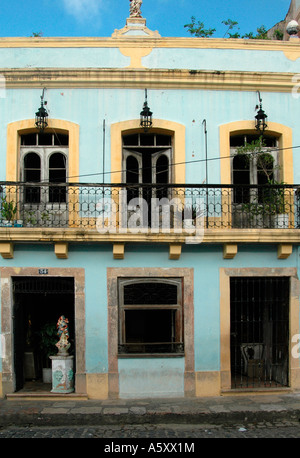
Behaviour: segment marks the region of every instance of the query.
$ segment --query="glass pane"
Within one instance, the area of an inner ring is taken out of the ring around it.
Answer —
[[[31,133],[33,134],[22,135],[21,138],[21,145],[24,146],[29,146],[36,145],[37,143],[37,137],[36,133]]]
[[[169,310],[126,310],[125,315],[126,343],[137,342],[143,342],[147,343],[156,342],[172,342],[172,316],[175,311]]]
[[[156,146],[170,146],[171,144],[171,136],[163,135],[156,135]]]
[[[42,133],[38,134],[38,144],[41,145],[47,146],[52,145],[52,134],[49,134]]]
[[[36,169],[40,170],[41,165],[40,156],[37,154],[32,152],[25,155],[24,160],[24,168],[27,169]]]
[[[138,134],[133,134],[135,135],[129,135],[123,136],[123,145],[126,146],[138,146]]]
[[[163,183],[168,183],[169,179],[168,177],[169,173],[169,161],[167,156],[166,155],[162,155],[157,159],[156,168],[156,182],[160,184]]]
[[[69,139],[68,135],[64,134],[59,134],[55,133],[54,136],[54,145],[63,146],[68,146],[69,140]]]
[[[143,146],[154,146],[154,134],[141,134],[140,137],[140,145]]]
[[[66,169],[66,159],[64,155],[60,153],[55,153],[51,155],[49,159],[49,168],[53,169],[54,168]]]
[[[149,305],[177,304],[177,285],[166,283],[140,282],[142,283],[135,283],[124,286],[124,305]]]

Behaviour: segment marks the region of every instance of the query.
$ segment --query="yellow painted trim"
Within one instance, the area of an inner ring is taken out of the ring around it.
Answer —
[[[223,258],[226,259],[232,259],[236,256],[238,251],[238,247],[237,244],[227,243],[223,245]]]
[[[277,252],[278,259],[287,259],[292,253],[293,249],[293,245],[292,244],[288,244],[284,243],[278,245]]]
[[[232,184],[230,141],[230,134],[236,134],[251,133],[255,132],[254,120],[250,121],[238,121],[225,124],[219,127],[220,155],[220,168],[221,184]],[[273,122],[268,122],[268,133],[278,136],[279,144],[280,181],[282,181],[286,184],[293,184],[294,180],[293,167],[293,152],[292,129],[285,125]],[[221,198],[224,207],[226,206],[230,207],[232,202],[232,197],[229,189],[227,196]],[[227,224],[229,228],[231,223],[230,218],[231,216],[229,211]],[[290,224],[293,225],[293,215],[290,215]]]
[[[182,248],[182,244],[178,243],[173,243],[175,244],[170,244],[169,249],[169,259],[172,260],[176,260],[180,259]]]
[[[196,397],[216,396],[220,396],[220,372],[216,371],[205,371],[201,372],[195,372],[195,391]]]
[[[6,89],[15,88],[40,88],[45,86],[49,89],[62,87],[69,88],[92,88],[130,88],[135,89],[139,88],[173,89],[171,88],[188,89],[254,91],[291,93],[292,89],[295,85],[291,73],[284,72],[272,72],[224,71],[194,70],[185,69],[181,70],[175,69],[171,71],[167,69],[144,69],[140,60],[145,50],[138,51],[139,58],[134,48],[131,53],[129,48],[124,48],[129,57],[133,56],[137,63],[131,62],[130,66],[125,68],[108,69],[96,68],[92,69],[48,68],[39,73],[36,68],[9,69],[0,67],[0,72],[5,79]]]
[[[102,373],[96,373],[92,374],[87,372],[86,376],[86,380],[87,394],[89,399],[96,399],[101,400],[108,399],[108,374]]]
[[[107,48],[132,47],[174,48],[214,49],[232,49],[270,51],[295,52],[299,51],[299,46],[297,42],[289,41],[283,42],[276,40],[259,40],[237,39],[207,38],[183,37],[147,37],[146,41],[144,37],[123,37],[118,38],[106,37],[4,37],[0,38],[0,48]]]
[[[130,58],[130,65],[126,68],[145,68],[142,64],[142,58],[148,55],[152,52],[152,48],[131,48],[133,47],[127,48],[119,48],[120,52],[125,56]]]
[[[173,163],[178,165],[174,166],[172,172],[172,183],[185,183],[185,126],[175,122],[164,120],[154,119],[152,132],[158,132],[167,134],[173,136]],[[111,181],[113,183],[122,183],[122,134],[129,133],[142,132],[139,119],[137,119],[111,124],[111,168],[112,172]]]
[[[114,243],[113,246],[113,258],[116,259],[124,259],[125,251],[125,247],[124,243]]]
[[[6,165],[6,181],[20,181],[19,158],[20,136],[19,135],[36,131],[35,127],[35,120],[33,119],[24,120],[18,121],[8,124],[7,129],[7,142]],[[68,159],[69,169],[67,173],[70,181],[78,181],[79,171],[79,125],[68,121],[53,119],[48,119],[48,127],[44,132],[68,132],[69,138],[69,157]]]
[[[7,141],[6,164],[6,181],[20,181],[20,162],[19,158],[20,148],[20,135],[36,131],[34,119],[26,119],[8,124],[7,129]],[[69,121],[53,119],[48,119],[48,126],[45,132],[66,132],[69,136],[69,147],[68,164],[67,177],[69,182],[77,182],[79,175],[79,125]],[[70,226],[78,217],[78,212],[75,211],[76,195],[76,189],[70,188],[70,202],[69,200],[70,210],[69,214]]]
[[[237,121],[222,125],[219,127],[220,141],[220,148],[221,184],[231,184],[230,144],[230,134],[235,133],[250,133],[255,131],[254,120],[249,121]],[[281,170],[281,178],[284,183],[289,184],[293,184],[294,179],[293,174],[293,153],[292,130],[290,127],[274,122],[268,122],[268,133],[272,134],[279,135],[279,154]]]
[[[0,245],[0,255],[5,259],[13,259],[14,255],[14,247],[12,242],[1,242]]]
[[[184,231],[180,233],[171,230],[170,233],[152,233],[151,230],[135,234],[130,232],[126,233],[100,233],[93,227],[88,226],[84,227],[57,228],[33,228],[23,227],[19,228],[11,227],[0,227],[0,242],[7,242],[7,240],[17,243],[20,242],[38,242],[52,243],[61,241],[68,242],[111,243],[131,243],[138,242],[143,243],[180,244],[185,244],[188,236]],[[299,244],[299,229],[231,229],[205,229],[202,243],[207,244],[211,243],[218,244],[231,243],[270,244],[274,245],[282,243],[295,244]],[[194,233],[190,236],[193,240]]]
[[[67,259],[68,257],[68,243],[64,242],[56,242],[54,245],[54,249],[56,257],[59,259]]]

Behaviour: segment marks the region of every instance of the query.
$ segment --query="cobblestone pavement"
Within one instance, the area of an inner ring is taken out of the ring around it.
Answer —
[[[48,427],[25,426],[21,427],[13,426],[8,426],[0,429],[0,439],[11,438],[15,439],[28,438],[37,438],[41,439],[56,438],[72,438],[85,439],[90,438],[113,439],[129,439],[134,438],[155,440],[158,439],[168,439],[168,444],[176,443],[180,440],[189,439],[189,445],[192,439],[207,438],[300,438],[300,421],[275,421],[273,422],[265,422],[221,425],[204,424],[198,425],[183,425],[163,424],[155,425],[151,424],[135,425],[69,426],[56,426]],[[179,451],[170,445],[164,452],[174,452]],[[187,446],[186,452],[196,451]]]

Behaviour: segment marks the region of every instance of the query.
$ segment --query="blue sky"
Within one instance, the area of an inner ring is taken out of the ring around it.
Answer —
[[[43,36],[47,37],[70,36],[88,36],[109,37],[115,29],[120,29],[124,26],[129,15],[129,0],[0,0],[1,4],[0,17],[0,37],[20,37],[31,36],[33,32],[43,32]],[[190,36],[184,25],[190,22],[191,16],[195,16],[197,20],[204,22],[205,28],[216,28],[215,37],[223,37],[226,31],[226,26],[221,22],[229,18],[239,23],[240,33],[242,34],[256,31],[257,27],[263,25],[268,29],[285,17],[290,5],[290,0],[143,0],[142,9],[142,15],[147,21],[147,26],[152,30],[156,30],[164,37],[183,37]]]

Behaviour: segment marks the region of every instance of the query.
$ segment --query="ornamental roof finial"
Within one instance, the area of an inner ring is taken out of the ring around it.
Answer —
[[[142,17],[141,12],[141,10],[142,0],[130,0],[130,17]]]

